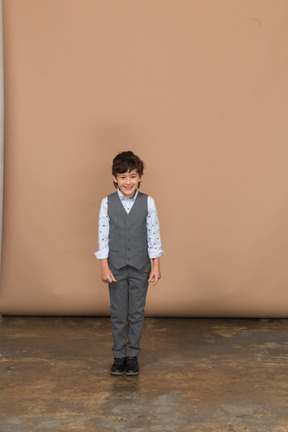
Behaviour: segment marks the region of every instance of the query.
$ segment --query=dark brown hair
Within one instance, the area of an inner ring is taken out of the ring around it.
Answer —
[[[134,168],[141,178],[142,177],[144,170],[145,165],[143,161],[136,155],[131,151],[124,151],[120,153],[113,159],[112,170],[112,175],[117,178],[117,174],[122,174],[127,172],[131,172]],[[113,182],[115,187],[117,188],[118,186],[116,182]],[[140,181],[138,184],[138,189],[140,186]]]

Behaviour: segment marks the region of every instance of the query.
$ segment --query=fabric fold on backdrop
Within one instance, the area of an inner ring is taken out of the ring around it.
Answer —
[[[1,274],[1,265],[2,243],[2,230],[3,208],[3,194],[4,172],[4,94],[3,59],[3,33],[2,10],[2,1],[0,1],[0,276]]]

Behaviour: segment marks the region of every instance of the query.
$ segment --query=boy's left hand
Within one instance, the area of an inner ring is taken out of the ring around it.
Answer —
[[[154,272],[153,269],[150,274],[150,276],[148,280],[148,282],[152,282],[152,283],[154,287],[160,278],[161,280],[161,274],[157,273],[159,272]]]
[[[153,267],[151,271],[150,276],[148,280],[148,282],[152,282],[153,286],[157,285],[156,284],[161,278],[160,266],[159,259],[154,259],[153,262]]]

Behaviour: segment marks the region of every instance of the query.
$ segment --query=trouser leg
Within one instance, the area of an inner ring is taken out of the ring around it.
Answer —
[[[128,274],[128,267],[117,270],[110,265],[111,270],[117,282],[113,282],[109,285],[110,303],[111,319],[113,340],[114,342],[112,349],[113,354],[115,358],[126,357],[127,327],[126,323],[128,314],[129,291]]]
[[[128,299],[129,304],[128,309],[128,339],[126,349],[127,356],[138,356],[141,350],[139,345],[141,339],[144,321],[144,311],[146,302],[146,298],[148,286],[148,280],[151,268],[150,262],[140,271],[130,267],[128,269],[129,290]]]

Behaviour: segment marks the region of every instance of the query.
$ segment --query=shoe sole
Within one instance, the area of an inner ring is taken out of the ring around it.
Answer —
[[[140,371],[136,372],[126,372],[124,373],[128,376],[134,376],[139,375]]]
[[[124,370],[123,372],[111,372],[110,370],[110,374],[114,376],[120,376],[124,374]]]

